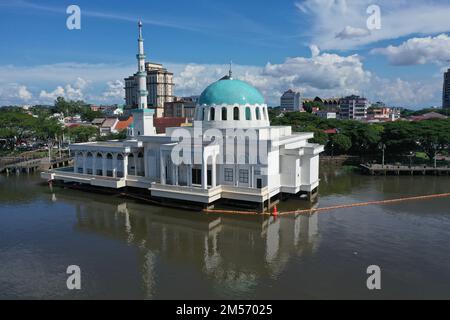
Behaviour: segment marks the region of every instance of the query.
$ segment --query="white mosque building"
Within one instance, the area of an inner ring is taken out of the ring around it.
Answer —
[[[131,188],[142,188],[153,198],[164,201],[180,200],[208,206],[224,198],[236,203],[240,201],[264,205],[274,196],[285,194],[297,195],[302,194],[312,195],[316,193],[319,183],[319,155],[323,150],[323,146],[307,142],[313,137],[313,133],[292,133],[291,126],[270,126],[267,106],[259,91],[247,83],[233,78],[230,70],[229,74],[208,86],[202,93],[197,104],[193,127],[167,128],[165,134],[157,134],[153,124],[153,110],[147,108],[145,61],[141,22],[139,22],[138,55],[139,97],[139,108],[132,111],[133,123],[128,130],[128,139],[121,141],[94,142],[71,144],[70,149],[74,156],[73,167],[49,170],[40,175],[45,179],[114,189]]]

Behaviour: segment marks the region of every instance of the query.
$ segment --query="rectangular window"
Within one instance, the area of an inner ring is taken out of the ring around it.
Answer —
[[[224,180],[227,182],[233,182],[233,169],[229,168],[225,168],[224,171]]]
[[[239,172],[239,182],[242,183],[248,183],[248,170],[246,169],[240,169]]]

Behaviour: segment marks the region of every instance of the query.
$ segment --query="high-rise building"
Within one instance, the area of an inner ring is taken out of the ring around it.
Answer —
[[[369,101],[366,98],[354,95],[353,95],[340,99],[340,119],[350,119],[359,120],[367,118],[367,112],[370,105]]]
[[[155,110],[155,117],[162,117],[164,112],[164,103],[174,101],[173,88],[174,85],[173,80],[173,73],[170,72],[161,64],[150,62],[145,62],[145,69],[144,73],[147,91],[147,98],[148,108]],[[134,109],[138,107],[138,84],[140,76],[137,73],[129,77],[125,78],[125,93],[126,109]]]
[[[442,107],[445,108],[450,108],[450,69],[448,69],[448,71],[444,73],[443,93],[443,98]]]
[[[302,105],[302,101],[301,94],[300,92],[296,92],[290,89],[283,93],[283,94],[280,99],[280,107],[282,110],[291,111],[301,111],[303,106]]]
[[[196,103],[193,98],[189,97],[183,97],[181,98],[176,98],[171,102],[166,102],[164,105],[164,117],[181,117],[189,119],[187,120],[192,120],[194,116],[195,111]]]

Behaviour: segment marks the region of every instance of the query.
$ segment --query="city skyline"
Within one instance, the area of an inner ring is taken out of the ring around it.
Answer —
[[[162,63],[174,73],[175,94],[179,96],[199,94],[207,84],[218,79],[228,71],[229,60],[233,60],[233,73],[235,77],[248,82],[261,91],[269,105],[278,105],[281,94],[288,89],[300,90],[305,97],[321,96],[325,97],[361,94],[375,101],[383,101],[390,105],[415,108],[441,106],[443,73],[447,69],[450,56],[450,22],[445,18],[450,12],[450,4],[440,1],[429,1],[425,7],[415,0],[400,4],[392,4],[387,1],[377,1],[381,19],[380,29],[369,30],[366,22],[372,15],[366,11],[373,3],[363,0],[357,2],[313,0],[299,1],[267,1],[262,5],[253,1],[242,3],[235,1],[195,1],[189,5],[179,1],[169,4],[162,2],[134,1],[125,4],[113,1],[107,10],[101,2],[95,4],[84,0],[73,3],[66,1],[22,1],[0,1],[1,40],[9,46],[0,52],[0,105],[50,103],[59,95],[69,99],[82,99],[91,103],[124,103],[124,78],[135,71],[135,57],[136,45],[135,29],[137,18],[142,17],[146,42],[147,61]],[[75,4],[81,8],[81,30],[67,30],[67,6]]]

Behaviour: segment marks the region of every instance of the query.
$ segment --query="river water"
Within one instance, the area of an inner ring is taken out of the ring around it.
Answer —
[[[0,298],[13,299],[107,299],[345,299],[450,298],[450,198],[444,198],[342,209],[306,216],[302,215],[273,218],[202,214],[153,206],[122,198],[48,186],[36,175],[0,176]],[[359,175],[343,168],[325,169],[321,173],[320,199],[316,205],[321,207],[365,201],[450,192],[450,177],[416,176],[375,177]],[[368,265],[378,265],[381,270],[381,290],[368,290],[366,285]],[[66,269],[71,264],[81,268],[81,290],[68,290]],[[278,211],[307,208],[305,201],[292,199],[279,204]]]

